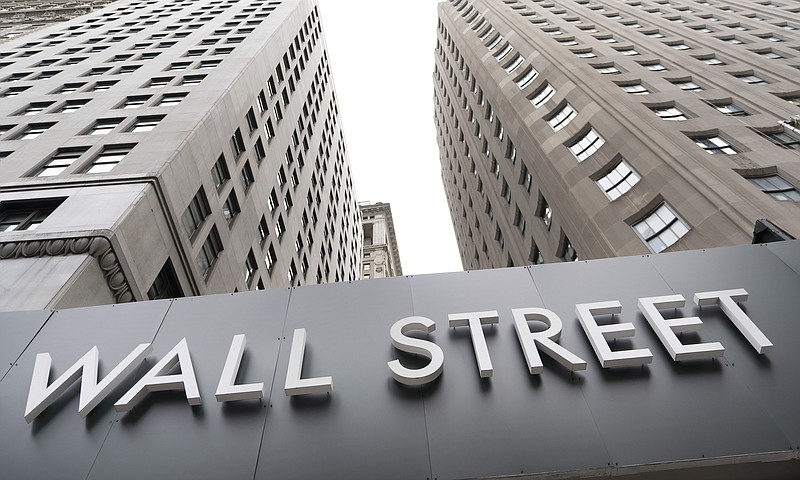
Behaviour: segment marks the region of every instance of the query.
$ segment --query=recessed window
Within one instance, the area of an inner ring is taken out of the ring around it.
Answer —
[[[95,84],[92,88],[92,91],[102,91],[109,90],[112,86],[116,84],[118,82],[115,80],[111,80],[109,81],[100,81]]]
[[[545,198],[541,197],[537,216],[539,216],[548,230],[552,224],[552,216],[553,212]]]
[[[36,102],[30,104],[23,110],[17,113],[17,115],[24,116],[31,116],[39,114],[43,111],[55,102]]]
[[[43,133],[49,128],[56,124],[54,123],[42,123],[40,124],[31,124],[27,126],[24,130],[15,137],[16,140],[25,140],[34,139],[38,137]]]
[[[663,38],[666,36],[659,31],[657,29],[656,31],[640,32],[643,34],[648,37],[653,38]]]
[[[157,78],[153,78],[144,86],[147,88],[161,88],[167,86],[174,77],[161,77]]]
[[[241,173],[241,177],[242,185],[245,191],[246,192],[255,181],[255,180],[249,161],[246,161],[244,165]]]
[[[178,92],[176,93],[167,93],[162,96],[157,106],[171,106],[176,105],[182,101],[182,99],[186,97],[189,94],[185,92]]]
[[[88,167],[83,173],[106,173],[112,170],[130,151],[134,145],[115,145],[113,146],[107,146],[99,153]]]
[[[553,97],[556,91],[549,83],[545,83],[530,99],[531,102],[535,108],[538,108],[545,104],[549,100]]]
[[[34,175],[38,177],[47,177],[59,175],[72,165],[80,156],[88,150],[88,147],[81,147],[77,148],[61,148],[53,155],[50,158]]]
[[[223,60],[216,59],[212,59],[214,60],[202,60],[198,66],[197,68],[200,69],[209,69],[217,67],[221,62]]]
[[[101,119],[97,120],[89,130],[84,133],[86,135],[104,135],[109,133],[117,127],[121,123],[123,119],[119,118],[115,118],[111,119]]]
[[[148,132],[153,130],[157,125],[164,117],[163,115],[159,116],[155,116],[137,117],[136,122],[130,127],[129,132]]]
[[[677,86],[681,89],[687,91],[700,91],[704,89],[701,86],[692,81],[677,81],[672,83]]]
[[[734,75],[738,78],[746,83],[751,84],[765,84],[769,82],[760,77],[754,74],[748,75]]]
[[[745,43],[741,40],[733,36],[729,36],[731,37],[721,38],[719,39],[723,41],[730,44],[741,44]]]
[[[42,222],[63,202],[63,198],[58,199],[36,200],[32,200],[5,202],[0,203],[0,232],[25,231],[29,231],[37,229]]]
[[[621,73],[619,69],[615,66],[612,64],[613,65],[599,66],[594,66],[595,70],[602,74],[617,74]]]
[[[136,109],[142,107],[147,101],[151,97],[148,95],[141,95],[139,96],[130,96],[117,108],[126,109]]]
[[[591,50],[587,50],[583,51],[573,51],[573,52],[577,57],[582,58],[595,58],[598,56]]]
[[[230,175],[224,155],[220,155],[218,159],[213,166],[211,170],[212,178],[214,180],[215,188],[219,191],[224,184],[230,179]]]
[[[149,300],[167,299],[183,297],[184,295],[170,258],[169,257],[152,284],[147,293]]]
[[[800,191],[794,186],[778,175],[770,175],[770,176],[750,178],[747,179],[765,193],[777,200],[782,201],[800,201]]]
[[[738,150],[726,141],[717,135],[710,136],[693,138],[694,142],[705,150],[708,154],[734,154],[738,153]]]
[[[681,42],[682,43],[677,43],[667,44],[672,48],[678,50],[687,50],[692,48],[690,46],[686,44]]]
[[[504,68],[508,74],[511,74],[524,62],[525,58],[521,55],[518,52],[512,59]]]
[[[528,66],[526,70],[514,81],[520,89],[523,89],[532,83],[535,78],[537,77],[538,73],[532,66]]]
[[[551,117],[546,120],[551,127],[555,131],[559,131],[567,125],[574,119],[577,114],[575,110],[567,103]]]
[[[199,85],[206,75],[188,75],[183,78],[180,85],[184,86]]]
[[[684,113],[684,112],[673,106],[669,107],[656,107],[652,109],[661,119],[671,121],[680,121],[688,119]]]
[[[634,56],[639,55],[639,52],[637,51],[632,47],[628,47],[628,48],[620,49],[616,50],[623,55],[628,56]]]
[[[719,112],[726,115],[739,116],[745,116],[750,114],[736,104],[731,102],[723,104],[712,104]]]
[[[230,139],[230,143],[234,158],[238,158],[245,150],[245,145],[241,131],[238,127]]]
[[[223,215],[226,220],[230,226],[241,211],[237,197],[234,190],[231,190],[223,206]]]
[[[668,70],[664,65],[659,62],[649,62],[651,63],[642,64],[645,68],[651,71],[664,71]]]
[[[592,128],[585,132],[578,140],[568,146],[579,162],[581,162],[596,152],[606,141]]]
[[[779,59],[784,58],[784,56],[778,53],[771,50],[756,52],[766,58],[771,59]]]
[[[612,170],[602,177],[596,180],[596,182],[600,189],[604,191],[608,198],[612,201],[618,198],[629,191],[640,179],[639,175],[622,159]]]
[[[257,267],[256,259],[252,249],[251,249],[246,258],[243,268],[242,272],[244,281],[249,286],[254,278]]]
[[[634,84],[620,85],[621,88],[626,92],[633,95],[647,95],[651,93],[645,86],[640,83],[636,83]]]
[[[223,250],[223,246],[218,233],[217,229],[215,224],[212,228],[195,260],[199,271],[200,271],[203,278],[207,278],[213,265],[220,254]]]
[[[564,236],[563,242],[563,246],[562,255],[559,257],[565,262],[571,262],[578,261],[579,257],[577,251],[566,236]]]
[[[656,210],[641,221],[632,226],[637,233],[648,245],[653,252],[658,253],[673,245],[689,231],[689,226],[678,217],[666,203],[662,203]]]
[[[717,66],[722,65],[726,65],[726,63],[718,58],[714,56],[709,57],[700,59],[703,62],[709,65]]]
[[[68,113],[73,112],[77,110],[82,106],[88,103],[91,99],[77,99],[73,100],[69,100],[63,103],[58,112],[63,113]]]
[[[173,62],[168,66],[167,71],[177,71],[187,69],[191,64],[191,62]]]
[[[774,144],[782,148],[787,149],[800,150],[800,138],[796,135],[789,131],[783,130],[778,131],[768,132],[758,131],[759,134],[767,139]]]
[[[187,235],[192,240],[197,232],[204,221],[211,213],[207,198],[203,188],[201,186],[182,215],[181,220]]]

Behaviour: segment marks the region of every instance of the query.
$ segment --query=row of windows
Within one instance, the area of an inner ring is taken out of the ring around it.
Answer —
[[[624,160],[619,160],[614,167],[596,181],[598,185],[606,194],[610,200],[614,200],[629,190],[639,181],[639,177]],[[592,129],[587,129],[580,139],[569,146],[579,161],[588,157],[602,145],[604,141],[600,135]],[[556,132],[571,122],[577,112],[566,102],[562,102],[558,107],[544,118]],[[555,94],[555,89],[545,81],[540,91],[536,92],[530,99],[536,108],[540,107]],[[447,40],[459,66],[467,79],[472,79],[469,67],[465,65],[457,50],[440,24],[440,29]],[[490,41],[488,46],[494,46],[500,49],[494,52],[496,58],[510,55],[513,47],[498,40],[499,34],[496,38]],[[734,104],[726,104],[718,107],[722,113],[738,114],[739,107]],[[462,89],[457,83],[448,60],[443,58],[449,75],[453,82],[454,87],[458,86],[458,92],[460,96]],[[552,213],[546,203],[540,210],[546,225],[552,217]],[[518,209],[514,224],[524,234],[525,224]],[[519,183],[528,185],[526,189],[530,189],[531,177],[526,168]],[[507,182],[503,181],[503,188],[500,196],[507,199],[510,204],[510,197]],[[472,23],[478,29],[483,28],[489,23],[484,20],[480,22],[476,14]],[[657,112],[665,118],[677,113],[667,107]],[[524,74],[530,78],[536,77],[535,70],[531,69]],[[486,214],[492,219],[491,204],[487,202]],[[493,161],[490,171],[498,173],[496,161]],[[483,195],[483,184],[478,178],[478,191]],[[444,89],[440,74],[437,70],[437,76],[440,82],[440,88]],[[479,125],[476,129],[476,136],[481,139]],[[499,230],[496,239],[502,239],[502,234]],[[648,245],[657,245],[658,240],[654,240]],[[440,131],[440,143],[444,141],[442,133]],[[448,150],[446,145],[442,144],[442,151]],[[453,117],[453,110],[450,106],[450,117]],[[498,121],[498,131],[503,130]],[[443,120],[445,115],[440,111],[440,116]],[[474,79],[471,89],[475,91]],[[441,56],[441,45],[437,49]],[[463,143],[463,132],[459,136]],[[456,127],[459,120],[455,117]],[[675,242],[664,242],[670,245]],[[489,153],[485,149],[484,141],[484,153]],[[487,112],[487,117],[493,115]],[[491,26],[487,31],[491,33]],[[449,103],[449,96],[445,100]],[[470,112],[470,121],[473,118]],[[452,137],[449,142],[452,146]],[[473,173],[475,173],[473,161]],[[486,35],[483,40],[490,36]],[[468,108],[465,101],[464,106]]]

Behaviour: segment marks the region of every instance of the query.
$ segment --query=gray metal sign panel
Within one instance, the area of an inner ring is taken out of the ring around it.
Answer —
[[[0,313],[0,348],[0,380],[8,372],[42,326],[52,313],[49,309],[46,311],[31,311],[11,313],[4,312]]]
[[[117,415],[114,426],[102,448],[89,479],[194,478],[252,478],[257,458],[271,391],[289,293],[288,288],[263,292],[178,299],[174,301],[154,341],[154,359],[159,359],[185,337],[188,344],[203,403],[197,406],[188,406],[183,392],[153,392],[130,412]],[[247,343],[237,383],[251,383],[264,382],[267,389],[264,402],[257,400],[217,403],[215,393],[232,339],[235,334],[246,334]],[[151,368],[156,361],[148,361],[146,367]]]
[[[120,386],[84,420],[78,414],[78,382],[29,425],[23,417],[36,353],[49,352],[53,360],[50,379],[54,380],[96,344],[100,353],[99,377],[103,377],[140,343],[152,342],[169,306],[169,301],[152,302],[56,311],[47,321],[11,370],[0,382],[0,462],[4,478],[36,480],[46,478],[81,479],[86,478],[116,418],[112,402],[134,384],[132,379]]]
[[[428,317],[437,323],[437,332],[432,336],[445,352],[445,370],[438,383],[425,391],[425,405],[433,478],[443,479],[510,475],[535,472],[604,468],[610,460],[582,393],[582,384],[567,371],[553,362],[548,362],[545,375],[529,375],[513,324],[511,309],[544,305],[526,268],[511,269],[473,271],[466,273],[414,277],[412,282],[414,314]],[[468,327],[447,328],[448,314],[494,310],[498,312],[498,325],[483,327],[494,370],[492,378],[480,378]],[[580,337],[571,334],[572,341]]]
[[[410,278],[400,277],[371,281],[298,288],[292,291],[278,365],[278,372],[258,465],[257,478],[305,479],[312,478],[341,478],[424,479],[430,476],[423,403],[417,391],[404,389],[389,377],[387,363],[395,356],[389,340],[389,327],[395,320],[412,315]],[[308,333],[302,377],[333,376],[332,395],[312,395],[289,398],[282,392],[294,328],[306,328]]]
[[[637,474],[644,479],[666,478],[664,471],[676,469],[689,479],[734,472],[743,477],[797,478],[800,474],[800,383],[796,380],[800,362],[800,270],[800,241],[787,243],[496,270],[395,278],[248,293],[49,312],[0,315],[0,347],[13,364],[0,382],[0,464],[5,478],[39,478],[374,478],[451,479],[538,475],[557,472],[565,477]],[[153,351],[139,369],[83,420],[77,413],[79,381],[29,425],[23,417],[36,353],[49,352],[53,359],[51,382],[94,345],[99,346],[101,378],[140,343],[153,342]],[[513,308],[542,307],[556,313],[563,323],[559,344],[587,362],[587,369],[573,373],[543,353],[544,372],[530,375],[514,326]],[[185,336],[203,404],[190,407],[183,392],[153,392],[128,413],[117,413],[112,405]],[[679,336],[684,344],[721,341],[726,353],[717,359],[675,362],[637,306],[638,298],[678,294],[685,296],[685,307],[659,311],[666,319],[699,316],[703,328]],[[631,322],[636,336],[608,341],[613,351],[647,347],[653,355],[651,365],[603,369],[576,314],[575,304],[613,300],[621,302],[621,314],[595,316],[599,324]],[[428,317],[437,327],[432,333],[413,332],[406,335],[435,342],[445,355],[443,374],[425,387],[406,387],[392,379],[386,362],[397,359],[411,369],[428,364],[424,357],[400,352],[391,345],[390,328],[398,320],[413,316]],[[693,295],[701,291],[747,289],[750,298],[739,305],[774,344],[772,351],[760,356],[719,306],[694,306]],[[214,396],[233,337],[245,333],[247,342],[236,384],[264,382],[265,398],[219,403]],[[284,391],[295,328],[307,330],[302,378],[332,376],[333,393],[288,397]],[[480,378],[469,326],[448,327],[449,314],[496,311],[499,323],[482,327],[494,371],[490,378]]]

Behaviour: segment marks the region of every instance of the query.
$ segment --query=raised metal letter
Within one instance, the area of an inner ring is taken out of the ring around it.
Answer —
[[[418,354],[430,359],[429,364],[421,369],[410,369],[402,366],[399,360],[393,360],[387,363],[393,378],[400,383],[413,386],[427,384],[440,376],[443,370],[444,354],[440,347],[434,343],[425,340],[407,337],[404,334],[413,330],[421,330],[427,333],[435,331],[436,327],[434,322],[426,317],[414,316],[404,318],[394,323],[390,331],[393,346],[398,350],[410,353]]]
[[[593,315],[616,314],[621,312],[621,304],[617,301],[609,301],[575,305],[575,310],[581,324],[603,368],[643,365],[651,363],[653,356],[648,348],[619,351],[612,351],[606,341],[618,338],[633,337],[635,333],[635,326],[629,322],[599,326],[594,320]]]
[[[189,404],[198,406],[202,403],[186,339],[184,338],[151,369],[119,400],[115,404],[115,409],[119,412],[126,412],[132,410],[149,392],[173,390],[184,390]],[[166,374],[176,365],[180,365],[181,373],[169,375]]]
[[[482,325],[498,324],[499,318],[497,311],[485,311],[483,312],[473,312],[449,315],[449,327],[469,326],[473,345],[478,366],[479,372],[481,378],[487,378],[493,376],[493,368],[483,332]]]
[[[665,296],[641,298],[637,301],[639,308],[667,350],[674,361],[705,359],[719,357],[724,355],[724,346],[718,342],[684,345],[674,333],[695,332],[702,328],[702,321],[697,317],[691,317],[671,319],[666,319],[660,314],[659,309],[678,308],[684,307],[686,301],[682,295]]]
[[[511,309],[514,320],[515,329],[529,369],[530,374],[539,374],[543,372],[543,365],[537,347],[560,364],[572,371],[585,370],[588,363],[554,341],[560,338],[562,327],[562,323],[559,317],[552,311],[542,308],[523,308],[521,309]],[[531,332],[527,321],[539,321],[549,326],[546,330],[539,332]]]
[[[264,395],[264,383],[255,383],[251,384],[235,385],[236,376],[238,374],[246,343],[246,336],[243,334],[234,335],[231,345],[220,379],[215,396],[218,402],[223,402],[254,399],[261,399]]]
[[[332,376],[301,379],[302,368],[305,349],[306,337],[306,328],[294,329],[292,344],[290,353],[285,385],[285,396],[291,396],[309,394],[331,393],[332,389]]]
[[[720,308],[746,338],[759,354],[764,354],[768,353],[772,350],[773,346],[772,342],[766,337],[739,306],[736,302],[743,302],[747,300],[750,295],[743,289],[732,289],[727,290],[696,293],[694,296],[694,301],[698,306],[719,304]]]
[[[101,382],[97,383],[99,351],[95,345],[80,359],[50,385],[47,385],[52,361],[49,353],[39,353],[36,358],[24,417],[29,424],[81,376],[81,384],[79,406],[79,415],[84,418],[115,388],[129,375],[152,350],[151,343],[139,345],[108,374]]]

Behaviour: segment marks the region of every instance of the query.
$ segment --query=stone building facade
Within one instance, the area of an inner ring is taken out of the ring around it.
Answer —
[[[289,286],[355,279],[360,277],[361,228],[316,1],[308,0],[178,0],[166,1],[122,0],[90,14],[46,28],[3,45],[0,94],[0,310],[44,309]]]
[[[363,240],[362,270],[361,278],[365,279],[398,276],[403,276],[402,269],[390,204],[379,202],[375,203],[363,203],[359,205],[362,218]]]
[[[800,45],[798,5],[780,0],[762,2],[671,0],[667,1],[553,0],[455,0],[440,3],[435,73],[435,112],[443,179],[464,267],[470,269],[651,253],[750,243],[758,220],[783,238],[800,237],[800,131],[798,125],[800,94],[796,56]]]
[[[91,12],[116,0],[0,0],[0,43],[13,39],[53,23],[65,21]]]

